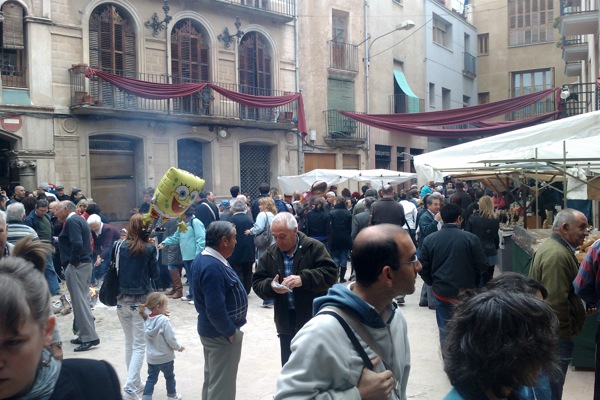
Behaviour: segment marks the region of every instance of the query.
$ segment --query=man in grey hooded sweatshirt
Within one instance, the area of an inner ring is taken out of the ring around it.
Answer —
[[[292,354],[280,373],[275,400],[328,398],[333,399],[384,399],[405,400],[408,377],[410,369],[410,353],[405,319],[393,301],[396,296],[414,293],[416,276],[421,267],[411,238],[401,227],[389,224],[382,224],[363,229],[356,238],[352,253],[352,259],[357,281],[347,286],[335,284],[325,296],[315,299],[313,306],[315,315],[296,335],[291,344]],[[349,332],[345,330],[341,322],[332,312],[348,323]],[[350,338],[353,334],[358,341],[355,345]],[[368,357],[370,364],[363,358]],[[360,351],[358,345],[365,351]]]

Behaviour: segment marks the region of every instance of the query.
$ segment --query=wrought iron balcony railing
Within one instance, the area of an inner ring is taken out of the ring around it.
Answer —
[[[217,2],[241,6],[248,8],[257,9],[267,12],[291,18],[295,17],[296,13],[295,6],[295,0],[216,0]]]
[[[368,130],[366,125],[342,115],[335,110],[327,110],[324,111],[327,121],[327,134],[326,139],[332,139],[338,141],[366,142],[367,134]]]
[[[353,72],[358,73],[359,69],[358,46],[351,44],[341,42],[329,41],[329,68]]]
[[[598,0],[560,0],[560,15],[577,14],[589,12],[594,12],[598,10]]]
[[[408,96],[405,94],[399,94],[395,95],[390,95],[390,113],[415,113],[424,111],[424,100],[419,98]]]
[[[568,86],[570,94],[565,100],[565,111],[568,116],[578,115],[600,110],[600,91],[597,84],[594,81],[589,83],[579,83],[569,84]]]
[[[297,112],[297,106],[296,102],[274,108],[255,108],[242,105],[219,94],[208,87],[201,91],[191,95],[163,100],[154,100],[146,99],[127,93],[96,76],[89,79],[85,78],[84,70],[77,67],[69,70],[70,75],[71,101],[71,108],[84,107],[88,110],[103,110],[134,111],[165,114],[186,115],[204,117],[216,117],[290,124],[296,122]],[[189,83],[200,82],[195,80],[152,74],[142,74],[112,70],[107,72],[140,80],[159,83]],[[290,92],[232,84],[225,84],[217,83],[220,87],[241,93],[264,96],[281,96]]]

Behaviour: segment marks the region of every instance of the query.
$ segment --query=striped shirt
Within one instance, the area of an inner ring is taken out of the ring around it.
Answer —
[[[34,229],[24,224],[18,223],[7,223],[8,228],[7,241],[12,244],[14,244],[19,240],[32,234],[34,242],[35,241],[39,240],[39,236]]]

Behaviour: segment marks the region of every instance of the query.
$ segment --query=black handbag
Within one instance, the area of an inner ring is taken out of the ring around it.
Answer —
[[[117,306],[117,297],[119,293],[118,263],[119,259],[119,250],[124,240],[119,240],[115,245],[110,263],[99,292],[99,301],[108,306]]]

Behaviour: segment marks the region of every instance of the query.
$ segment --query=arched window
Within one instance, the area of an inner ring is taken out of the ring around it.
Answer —
[[[178,22],[173,29],[171,36],[171,70],[173,78],[173,83],[204,82],[209,81],[210,72],[209,65],[209,47],[201,28],[196,22],[189,19],[185,19]],[[210,99],[210,91],[208,88],[203,91],[186,97],[174,99],[173,105],[174,109],[181,112],[192,113],[209,114]]]
[[[1,71],[3,87],[27,87],[26,72],[25,32],[24,25],[24,10],[22,6],[15,2],[6,2],[2,7],[4,19],[1,24],[2,28],[1,30],[2,34],[1,40],[2,44],[2,63]]]
[[[102,5],[95,9],[90,18],[89,35],[90,66],[101,69],[108,72],[134,77],[136,72],[136,60],[135,33],[133,29],[126,18],[126,14],[115,5]]]
[[[108,72],[137,79],[135,33],[127,18],[127,14],[116,5],[104,4],[95,9],[90,18],[89,31],[89,54],[90,66]],[[127,95],[119,89],[104,81],[96,80],[90,82],[90,90],[94,98],[99,100],[105,107],[126,108],[136,108],[135,97]]]
[[[271,54],[265,38],[259,32],[250,32],[242,38],[239,48],[239,72],[240,92],[250,94],[264,96],[272,96],[272,75]],[[255,119],[270,119],[272,114],[265,109],[261,109],[242,107],[242,118]]]

